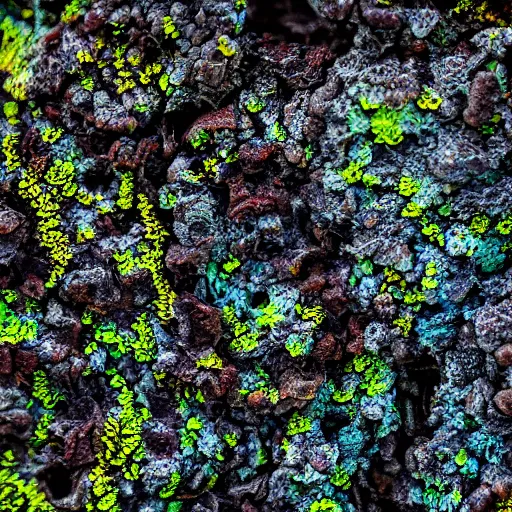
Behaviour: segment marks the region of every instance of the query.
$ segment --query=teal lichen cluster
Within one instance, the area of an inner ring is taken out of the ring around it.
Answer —
[[[310,354],[314,344],[314,333],[322,323],[326,317],[325,312],[321,306],[315,306],[303,307],[297,303],[295,307],[295,312],[299,319],[298,323],[300,326],[297,332],[289,335],[286,341],[285,347],[292,357],[306,356]]]
[[[418,108],[411,102],[400,109],[395,109],[385,105],[370,102],[366,97],[361,96],[359,105],[353,106],[349,111],[347,117],[347,124],[351,134],[360,138],[350,153],[354,155],[347,167],[338,171],[345,181],[349,184],[354,184],[362,181],[368,185],[378,185],[381,180],[364,172],[365,167],[372,161],[372,153],[375,144],[386,144],[390,146],[396,146],[403,142],[406,135],[410,134],[419,136],[424,132],[435,130],[435,119],[429,111],[435,111],[440,107],[442,100],[434,90],[425,86],[424,91],[418,98],[417,103]]]
[[[407,173],[401,174],[397,182],[364,172],[372,162],[376,144],[387,144],[391,151],[404,144],[409,134],[421,138],[425,134],[438,132],[439,124],[434,114],[442,107],[443,100],[432,87],[425,86],[414,102],[410,101],[400,108],[392,108],[384,104],[373,103],[364,96],[360,97],[359,103],[350,109],[347,116],[347,125],[353,140],[349,153],[349,165],[337,171],[347,185],[372,189],[362,192],[368,207],[379,211],[381,198],[389,198],[396,193],[396,205],[402,205],[400,216],[416,225],[423,236],[422,246],[430,247],[434,254],[437,249],[451,257],[463,256],[472,258],[483,273],[493,272],[503,267],[510,247],[508,221],[509,213],[505,212],[492,217],[486,213],[475,212],[469,224],[448,224],[452,210],[451,189],[443,186],[433,178]],[[379,268],[369,259],[362,259],[354,264],[350,281],[352,286],[361,288],[373,282],[380,283],[380,293],[374,295],[374,300],[383,300],[390,295],[399,306],[398,313],[393,322],[404,336],[409,336],[416,316],[424,304],[437,302],[445,293],[444,285],[447,274],[444,268],[441,276],[434,260],[418,264],[416,260],[417,254],[412,254],[410,263],[401,262],[394,267]],[[402,274],[412,266],[424,274],[419,277],[419,284],[407,284]]]

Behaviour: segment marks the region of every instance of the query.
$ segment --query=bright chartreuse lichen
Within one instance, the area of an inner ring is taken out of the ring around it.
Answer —
[[[129,353],[133,353],[135,360],[140,363],[152,361],[156,356],[157,347],[153,331],[150,325],[147,313],[142,313],[131,326],[136,335],[135,337],[119,329],[117,325],[113,322],[94,325],[94,340],[89,343],[85,349],[85,354],[89,355],[98,350],[99,344],[104,344],[113,358],[118,359],[122,356]]]
[[[131,208],[133,204],[134,178],[133,174],[130,170],[121,174],[121,181],[119,189],[119,197],[116,203],[121,209],[126,210]]]
[[[250,96],[245,105],[246,108],[249,112],[254,113],[258,113],[262,111],[265,107],[266,106],[266,102],[260,98],[254,95]]]
[[[55,413],[51,410],[50,412],[42,414],[37,423],[32,436],[30,440],[30,444],[36,449],[41,447],[47,443],[49,435],[48,430],[53,421],[55,417]]]
[[[331,499],[327,498],[323,498],[320,500],[314,501],[309,508],[308,512],[320,512],[324,511],[333,512],[343,512],[343,509],[341,505]]]
[[[247,322],[241,322],[237,317],[235,308],[232,306],[225,306],[223,309],[223,316],[224,320],[231,329],[235,337],[230,344],[231,351],[240,352],[250,352],[258,347],[259,333],[251,329]]]
[[[269,140],[273,141],[282,142],[286,141],[287,137],[287,134],[285,128],[277,121],[269,128],[268,135]]]
[[[235,55],[237,50],[236,44],[226,35],[223,35],[218,38],[218,45],[217,47],[225,57],[231,57]]]
[[[17,169],[21,167],[21,161],[20,157],[18,153],[18,146],[20,142],[20,133],[9,133],[3,138],[2,143],[2,152],[6,160],[6,167],[9,172],[13,172]]]
[[[351,487],[350,476],[347,472],[343,465],[336,466],[332,475],[330,478],[330,482],[335,486],[340,488],[345,491]]]
[[[48,502],[44,493],[39,490],[37,481],[34,477],[28,481],[24,480],[16,470],[19,463],[16,459],[12,450],[5,451],[0,459],[0,510],[8,512],[54,512],[55,508]]]
[[[406,176],[402,176],[399,183],[398,188],[399,194],[404,196],[409,197],[413,195],[420,190],[421,182],[410,177]]]
[[[16,100],[27,100],[27,95],[26,87],[31,78],[32,74],[29,68],[28,59],[36,38],[33,31],[29,25],[22,21],[16,21],[12,16],[7,16],[0,22],[0,31],[3,33],[0,48],[0,72],[8,74],[8,77],[4,80],[3,85],[4,90],[8,93]]]
[[[90,0],[73,0],[64,6],[64,10],[61,15],[61,21],[68,24],[73,22],[77,20],[81,16],[85,15],[86,11],[86,7],[90,4]]]
[[[374,143],[385,143],[391,145],[396,145],[404,140],[403,132],[400,123],[400,115],[398,111],[382,105],[373,115],[370,122],[371,130],[376,136]]]
[[[64,396],[50,384],[47,376],[43,370],[38,370],[34,372],[33,392],[32,393],[35,398],[40,401],[42,405],[45,409],[50,410],[54,408],[58,402],[64,400]]]
[[[163,20],[163,24],[164,34],[166,38],[169,37],[172,39],[176,39],[180,36],[180,32],[179,31],[176,27],[174,22],[171,16],[164,16],[162,22]]]
[[[267,327],[272,328],[278,323],[284,320],[285,317],[279,313],[279,307],[271,302],[267,304],[259,306],[256,311],[256,326],[259,328]]]
[[[438,110],[443,100],[438,94],[438,93],[431,88],[424,86],[423,91],[417,101],[417,105],[422,109],[427,110]]]
[[[164,266],[163,260],[164,252],[163,246],[165,238],[168,234],[152,210],[153,206],[149,202],[147,197],[143,194],[139,194],[138,197],[139,202],[138,207],[146,231],[145,238],[147,245],[140,248],[141,255],[137,262],[139,267],[150,271],[158,297],[154,302],[157,316],[164,322],[170,320],[173,316],[173,305],[176,295],[173,291],[163,272]]]
[[[249,396],[253,394],[259,394],[264,396],[270,403],[274,405],[278,403],[280,397],[279,392],[272,383],[270,376],[259,364],[255,364],[254,371],[244,372],[242,373],[241,386],[239,390],[240,395],[245,396]]]
[[[4,343],[12,345],[17,345],[25,341],[32,341],[36,338],[37,334],[38,325],[36,320],[28,318],[24,315],[19,315],[9,308],[8,303],[9,299],[4,296],[4,298],[0,298],[0,344]]]
[[[228,445],[229,447],[233,448],[237,446],[238,442],[238,437],[236,433],[228,433],[223,436],[223,438]]]
[[[38,166],[29,166],[23,173],[23,178],[19,184],[19,195],[30,202],[30,206],[34,209],[39,220],[37,227],[42,246],[48,249],[49,257],[52,267],[46,286],[50,288],[56,285],[57,281],[65,272],[67,266],[72,258],[71,244],[68,235],[61,230],[62,220],[60,213],[62,201],[74,196],[78,189],[75,179],[75,167],[71,160],[56,159],[46,172]]]
[[[311,431],[311,420],[307,417],[301,415],[296,411],[290,419],[288,423],[286,434],[289,436],[293,436],[301,433],[305,433]]]
[[[142,427],[145,421],[149,420],[151,415],[147,408],[136,406],[134,393],[126,387],[126,383],[123,378],[118,378],[121,390],[117,398],[120,407],[114,408],[110,413],[105,423],[102,438],[102,448],[97,457],[97,463],[88,476],[92,484],[92,491],[86,506],[87,512],[105,511],[118,512],[122,510],[118,501],[118,489],[115,476],[119,472],[124,479],[131,481],[138,480],[140,473],[140,461],[145,457],[145,450],[142,438]]]
[[[208,355],[197,360],[195,365],[199,368],[216,369],[222,369],[223,367],[222,359],[214,352],[213,352]]]
[[[173,472],[170,476],[168,481],[165,485],[160,491],[159,494],[160,498],[164,499],[168,499],[175,495],[176,490],[181,482],[181,475],[177,472]]]

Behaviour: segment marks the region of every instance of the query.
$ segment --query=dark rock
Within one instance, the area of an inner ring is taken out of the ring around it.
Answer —
[[[22,350],[18,350],[16,354],[15,361],[15,370],[20,372],[24,374],[31,374],[36,370],[38,363],[38,357],[36,353],[28,351]]]
[[[280,379],[280,386],[279,391],[281,399],[292,398],[300,400],[314,400],[318,388],[324,380],[322,375],[316,375],[312,377],[307,376],[294,370],[288,370],[283,373]]]
[[[308,0],[310,4],[320,16],[337,21],[342,21],[347,17],[354,5],[355,0]]]
[[[67,328],[79,326],[80,322],[79,318],[68,309],[66,308],[54,299],[50,299],[45,317],[44,318],[44,322],[48,325],[60,328]]]
[[[0,374],[5,375],[10,375],[12,372],[12,358],[10,352],[9,347],[5,346],[0,346]]]
[[[369,25],[377,29],[391,30],[395,30],[400,28],[402,23],[400,17],[394,12],[387,9],[383,9],[371,7],[363,10],[363,16]]]
[[[9,435],[21,440],[28,440],[31,434],[30,430],[33,420],[32,416],[28,410],[16,408],[4,412],[0,412],[0,436],[5,439]]]
[[[9,208],[5,208],[0,210],[0,235],[5,235],[11,233],[17,229],[26,218],[20,213],[16,211]]]
[[[495,112],[496,103],[499,98],[499,85],[495,73],[488,71],[477,73],[472,83],[468,98],[468,105],[464,113],[464,121],[471,126],[477,128],[484,123],[489,121]]]
[[[200,247],[187,247],[177,244],[171,244],[166,255],[165,260],[167,268],[179,277],[185,278],[192,274],[196,274],[199,268],[204,268],[209,260],[209,244],[203,245]]]
[[[22,286],[20,286],[20,291],[25,295],[31,298],[36,299],[40,299],[44,296],[45,292],[44,281],[37,276],[33,274],[29,274],[26,278]]]
[[[469,394],[467,395],[465,409],[466,413],[476,418],[483,418],[486,414],[487,407],[491,400],[494,392],[494,389],[490,383],[483,378],[480,378],[475,381]]]
[[[102,307],[114,304],[120,300],[120,292],[118,288],[114,286],[111,272],[103,267],[98,266],[91,268],[72,271],[65,278],[60,290],[60,294],[63,299],[78,303],[87,304],[93,304],[97,306]]]
[[[187,316],[188,320],[188,327],[185,328],[189,333],[189,341],[194,345],[206,345],[215,346],[219,340],[222,332],[221,325],[221,315],[219,310],[204,303],[191,294],[184,294],[180,301],[180,307]]]
[[[496,305],[486,305],[479,309],[474,318],[477,345],[483,350],[489,353],[498,349],[503,343],[507,343],[512,340],[512,301],[508,299]]]
[[[486,485],[482,485],[474,491],[467,499],[464,504],[468,506],[471,512],[484,512],[491,509],[490,508],[493,502],[493,494],[491,488]]]

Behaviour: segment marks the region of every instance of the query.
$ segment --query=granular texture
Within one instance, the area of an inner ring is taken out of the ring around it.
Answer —
[[[3,1],[0,13],[0,511],[13,512],[456,512],[512,511],[512,96],[512,7],[498,0],[191,0],[182,2],[146,0]]]

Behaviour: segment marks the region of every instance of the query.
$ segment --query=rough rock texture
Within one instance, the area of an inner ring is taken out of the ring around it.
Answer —
[[[512,510],[512,188],[511,3],[494,0],[181,0],[73,0],[69,2],[27,1],[0,4],[0,511],[21,512],[388,512],[504,512]]]

